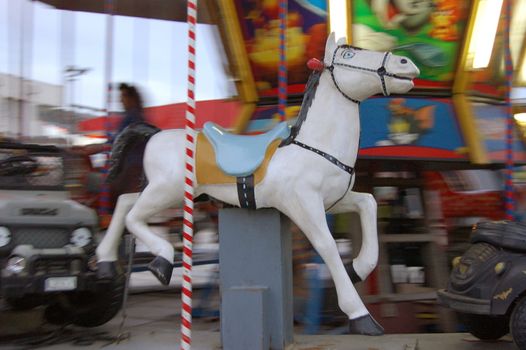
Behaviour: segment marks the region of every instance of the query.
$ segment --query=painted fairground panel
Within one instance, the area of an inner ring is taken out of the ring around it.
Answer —
[[[421,72],[419,79],[415,79],[416,87],[427,88],[451,88],[459,50],[462,39],[467,18],[469,1],[441,0],[353,0],[353,44],[359,47],[382,51],[391,51],[399,55],[405,55],[412,59],[419,68]]]
[[[277,96],[279,53],[279,0],[235,0],[248,55],[257,88],[260,96]],[[310,73],[305,65],[309,58],[323,58],[325,46],[328,31],[327,26],[327,0],[288,0],[288,24],[286,34],[287,49],[288,81],[289,86],[288,93],[301,93]]]
[[[404,158],[464,160],[468,159],[466,147],[450,101],[446,99],[391,98],[390,98],[375,98],[364,101],[360,106],[361,116],[361,125],[360,156]]]
[[[258,107],[252,116],[248,126],[245,133],[257,133],[264,132],[269,130],[277,124],[281,122],[281,117],[279,113],[279,109],[277,105],[270,105],[266,106],[262,106]],[[294,124],[296,118],[299,112],[300,108],[300,104],[295,104],[291,105],[288,105],[285,110],[285,118],[291,125]]]
[[[478,131],[482,142],[485,147],[489,161],[496,163],[503,163],[506,159],[506,129],[507,121],[506,106],[492,105],[480,103],[473,103],[473,113]],[[519,135],[518,129],[514,128],[513,153],[515,162],[524,164],[526,161],[526,148],[523,141]]]

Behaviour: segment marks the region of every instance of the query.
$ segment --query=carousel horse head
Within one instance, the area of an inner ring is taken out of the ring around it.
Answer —
[[[392,93],[406,93],[414,87],[413,79],[419,75],[419,70],[409,58],[392,54],[391,52],[379,52],[362,49],[345,44],[345,37],[335,41],[334,33],[331,33],[326,44],[323,66],[330,74],[335,87],[348,99],[354,102],[359,102],[375,94],[382,93],[387,96]]]

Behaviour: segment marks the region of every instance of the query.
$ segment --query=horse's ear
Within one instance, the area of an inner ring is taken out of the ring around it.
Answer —
[[[326,66],[330,66],[332,62],[332,57],[337,47],[337,45],[335,41],[335,33],[331,32],[327,39],[325,50],[325,53],[324,62]]]

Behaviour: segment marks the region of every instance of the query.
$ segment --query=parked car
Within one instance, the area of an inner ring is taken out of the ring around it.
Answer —
[[[64,163],[64,152],[56,147],[0,142],[0,294],[8,305],[18,309],[26,309],[41,305],[47,305],[45,316],[52,323],[72,322],[77,325],[90,327],[100,325],[110,320],[121,308],[125,279],[122,273],[113,281],[100,281],[96,279],[95,250],[98,219],[95,210],[70,199],[70,193],[64,188],[68,170]]]
[[[516,345],[522,350],[526,348],[526,224],[507,221],[490,221],[478,223],[474,226],[471,238],[471,247],[460,257],[454,259],[452,271],[447,289],[438,291],[439,301],[444,305],[456,310],[470,333],[483,340],[496,340],[510,332]]]

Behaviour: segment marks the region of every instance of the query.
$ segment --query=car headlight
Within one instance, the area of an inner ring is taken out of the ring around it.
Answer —
[[[11,234],[8,228],[3,226],[0,226],[0,248],[7,246],[11,241]]]
[[[87,245],[91,242],[92,238],[92,236],[91,231],[87,228],[84,227],[76,229],[72,232],[71,238],[70,240],[72,244],[78,247],[83,247]]]
[[[5,269],[5,270],[13,274],[18,274],[22,272],[25,268],[26,264],[26,260],[24,257],[18,256],[13,256],[8,259]]]
[[[506,263],[504,262],[500,262],[496,264],[494,268],[496,274],[499,275],[503,273],[506,268]]]

